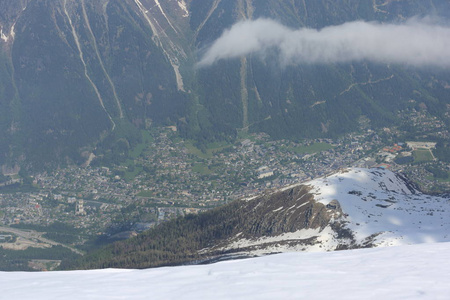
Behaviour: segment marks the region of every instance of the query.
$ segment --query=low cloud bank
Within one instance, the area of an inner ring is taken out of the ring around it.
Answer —
[[[450,67],[450,27],[434,24],[424,20],[412,19],[402,24],[385,24],[373,22],[355,21],[336,26],[330,26],[319,30],[306,28],[295,30],[268,19],[260,19],[256,20],[239,22],[223,33],[205,52],[198,64],[199,68],[209,66],[221,60],[235,58],[251,54],[257,54],[264,55],[269,50],[276,50],[281,65],[293,65],[305,63],[338,63],[367,60],[375,62],[401,64],[416,66],[433,66]]]

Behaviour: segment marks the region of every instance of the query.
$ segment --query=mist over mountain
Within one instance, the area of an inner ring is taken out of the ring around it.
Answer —
[[[19,166],[27,168],[40,168],[68,163],[84,164],[92,152],[98,155],[123,153],[141,139],[139,130],[164,125],[176,126],[182,137],[194,139],[199,145],[218,140],[233,140],[239,132],[265,132],[275,138],[334,137],[357,128],[359,117],[367,117],[375,128],[396,124],[396,111],[425,104],[429,113],[443,119],[450,97],[450,73],[447,69],[448,20],[450,16],[450,4],[445,0],[421,1],[328,1],[253,1],[249,0],[213,1],[102,0],[93,2],[82,0],[3,0],[0,6],[0,121],[0,163],[4,170],[17,170]],[[245,50],[236,52],[228,38],[238,32],[237,44]]]
[[[450,63],[450,56],[447,50],[450,45],[450,27],[440,26],[429,21],[413,19],[407,21],[403,24],[386,24],[358,21],[345,23],[341,25],[327,27],[317,30],[306,28],[295,30],[286,27],[270,19],[253,20],[241,21],[228,30],[209,47],[197,65],[205,67],[211,65],[219,60],[236,58],[252,54],[264,56],[267,52],[274,48],[278,55],[278,61],[281,66],[305,64],[323,64],[368,61],[383,63],[401,64],[413,66],[433,66],[448,67]]]

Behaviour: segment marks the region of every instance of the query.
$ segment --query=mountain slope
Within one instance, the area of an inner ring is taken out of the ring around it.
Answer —
[[[16,272],[11,273],[0,272],[0,287],[5,298],[29,299],[59,299],[63,294],[66,299],[150,299],[299,299],[303,298],[314,299],[444,299],[450,294],[448,263],[450,256],[450,243],[432,244],[321,253],[297,253],[281,254],[258,258],[224,262],[210,265],[173,267],[144,270],[106,270],[59,272],[24,273]]]
[[[449,199],[422,194],[401,175],[380,169],[350,169],[330,176],[249,199],[235,201],[225,206],[197,215],[191,215],[171,221],[129,240],[119,242],[83,257],[80,261],[65,266],[69,268],[94,268],[115,267],[138,268],[184,263],[190,261],[213,261],[219,259],[250,256],[291,251],[329,251],[353,248],[450,241],[450,204]]]
[[[137,128],[146,128],[152,121],[161,122],[183,113],[186,99],[177,89],[177,83],[171,60],[161,42],[157,40],[158,32],[153,32],[134,1],[80,1],[62,0],[58,1],[22,1],[23,5],[14,10],[18,5],[18,1],[7,1],[4,5],[12,11],[5,10],[5,21],[1,23],[3,32],[8,31],[8,36],[0,42],[1,53],[9,72],[3,76],[0,92],[4,92],[1,102],[5,109],[1,112],[10,117],[1,119],[3,126],[1,132],[9,142],[0,156],[0,163],[10,165],[25,159],[25,164],[42,167],[50,163],[70,161],[83,162],[81,152],[90,151],[111,132],[121,131],[121,124],[132,124]]]
[[[437,76],[442,79],[448,77],[448,71],[440,72],[414,69],[396,65],[376,64],[365,61],[342,64],[303,64],[280,68],[276,58],[269,53],[264,53],[267,59],[261,59],[260,55],[251,55],[245,59],[222,60],[207,68],[199,70],[198,76],[202,84],[202,104],[207,107],[214,123],[233,127],[239,130],[264,131],[275,137],[335,136],[354,129],[360,116],[365,115],[378,127],[396,123],[394,111],[412,106],[410,100],[426,103],[436,114],[441,109],[445,110],[442,87],[424,88],[433,77]],[[449,4],[442,1],[434,1],[418,4],[414,1],[342,1],[221,1],[213,11],[203,26],[199,26],[196,42],[200,48],[208,46],[219,36],[223,29],[229,28],[235,22],[245,19],[270,18],[292,28],[309,27],[319,29],[328,26],[356,20],[395,22],[418,15],[434,13],[439,6],[438,13],[448,19]],[[190,22],[199,17],[194,10]],[[420,94],[414,92],[420,86]]]
[[[209,67],[198,68],[197,63],[207,48],[227,29],[237,22],[246,19],[270,18],[294,29],[305,27],[318,29],[357,20],[399,23],[415,16],[434,15],[447,22],[450,17],[450,3],[444,0],[416,1],[381,1],[377,0],[351,1],[309,0],[255,1],[251,0],[213,1],[103,0],[99,1],[59,0],[4,0],[0,6],[0,138],[5,142],[0,144],[0,164],[9,169],[16,169],[16,165],[39,168],[69,162],[83,163],[92,151],[103,152],[114,147],[114,140],[129,139],[128,144],[133,145],[133,138],[122,133],[124,128],[147,129],[154,125],[176,125],[183,137],[195,139],[199,145],[222,139],[234,139],[239,132],[263,131],[275,138],[297,138],[339,135],[358,128],[358,119],[363,116],[371,120],[373,127],[389,126],[397,123],[395,112],[402,109],[426,107],[429,113],[449,122],[445,116],[450,97],[450,74],[447,69],[412,68],[404,66],[363,61],[337,64],[309,64],[281,67],[269,52],[265,59],[256,55],[221,61]],[[108,136],[113,141],[103,143]]]

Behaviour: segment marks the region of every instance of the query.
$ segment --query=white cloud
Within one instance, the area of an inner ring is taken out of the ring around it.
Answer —
[[[355,21],[336,26],[330,26],[319,30],[307,28],[303,28],[296,30],[289,28],[269,19],[259,19],[257,20],[239,22],[223,33],[206,51],[198,64],[201,67],[212,65],[220,60],[235,58],[251,54],[259,54],[263,55],[269,50],[275,49],[279,56],[280,63],[284,65],[307,63],[337,63],[366,60],[383,63],[405,64],[416,66],[433,66],[450,67],[450,27],[434,24],[423,19],[412,19],[402,24],[385,24],[373,22]]]

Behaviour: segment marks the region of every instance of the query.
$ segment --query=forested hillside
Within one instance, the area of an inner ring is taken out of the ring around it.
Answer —
[[[0,5],[0,65],[0,139],[0,162],[4,170],[17,170],[18,165],[28,168],[40,168],[69,163],[83,164],[92,152],[101,156],[107,149],[131,148],[139,139],[138,130],[164,125],[177,126],[182,137],[194,139],[199,147],[215,140],[233,140],[239,133],[264,131],[274,138],[334,137],[356,129],[360,117],[366,116],[376,128],[397,123],[396,110],[425,107],[431,115],[443,118],[450,100],[450,73],[444,68],[416,67],[360,61],[340,63],[304,64],[280,66],[272,52],[265,56],[255,55],[220,61],[208,67],[199,67],[197,63],[210,45],[235,23],[247,19],[269,18],[293,29],[306,27],[316,29],[358,20],[394,23],[402,23],[413,17],[433,16],[445,24],[450,16],[450,3],[444,0],[414,1],[387,1],[375,0],[353,1],[310,0],[280,1],[222,0],[208,1],[103,0],[94,2],[82,0],[5,0]]]
[[[196,215],[187,215],[162,224],[134,238],[124,241],[117,242],[87,255],[76,261],[65,261],[61,268],[70,269],[115,268],[144,268],[210,260],[241,251],[246,249],[236,249],[225,251],[219,248],[227,244],[229,239],[237,235],[243,238],[254,238],[275,236],[288,232],[294,232],[301,229],[316,228],[322,229],[327,226],[331,216],[326,210],[324,206],[314,203],[312,195],[308,194],[308,188],[300,186],[283,192],[262,196],[250,201],[235,201],[227,205]],[[297,210],[291,215],[284,215],[273,210],[281,205],[290,206],[304,203],[301,209]],[[302,242],[313,243],[314,239]],[[302,199],[301,203],[297,202],[298,198]]]

